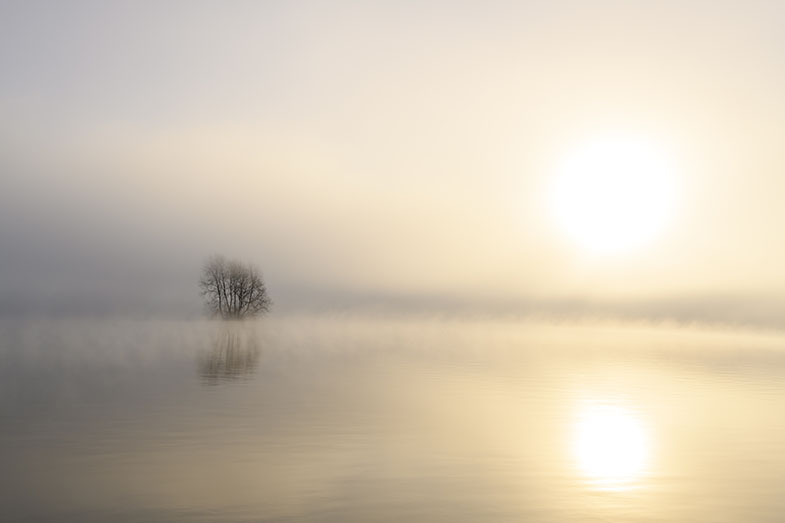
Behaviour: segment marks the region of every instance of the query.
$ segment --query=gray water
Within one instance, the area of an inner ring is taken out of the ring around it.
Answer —
[[[242,522],[249,521],[402,522],[466,521],[603,522],[777,522],[785,520],[785,337],[751,332],[644,326],[550,325],[509,321],[415,321],[344,318],[270,317],[254,324],[225,326],[215,322],[71,320],[7,321],[0,324],[0,514],[2,521],[139,522]]]

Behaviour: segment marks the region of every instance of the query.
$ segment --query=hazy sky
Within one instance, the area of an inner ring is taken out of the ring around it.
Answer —
[[[454,302],[555,311],[596,307],[611,313],[733,318],[780,318],[785,292],[785,208],[785,6],[780,2],[144,2],[0,2],[0,311],[28,309],[55,302],[57,309],[199,310],[195,282],[202,259],[215,252],[256,261],[263,269],[274,299],[284,308],[387,301],[406,307],[438,308]],[[583,251],[562,233],[549,210],[547,191],[557,166],[576,144],[606,132],[647,137],[674,158],[674,208],[656,240],[627,253],[599,257]]]

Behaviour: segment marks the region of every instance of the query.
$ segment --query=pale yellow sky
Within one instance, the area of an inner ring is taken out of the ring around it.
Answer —
[[[72,3],[9,3],[0,6],[0,145],[3,258],[0,277],[6,296],[17,295],[27,282],[46,282],[39,294],[90,289],[109,295],[122,291],[113,271],[169,282],[213,251],[257,260],[285,303],[287,288],[415,296],[460,296],[507,300],[670,300],[715,295],[776,296],[785,293],[785,244],[779,238],[785,175],[785,8],[779,2],[550,2],[282,3]],[[559,164],[578,144],[604,133],[646,137],[673,156],[675,205],[666,225],[652,241],[622,254],[593,256],[563,233],[549,208],[548,189]],[[192,281],[185,277],[170,293],[184,296]]]

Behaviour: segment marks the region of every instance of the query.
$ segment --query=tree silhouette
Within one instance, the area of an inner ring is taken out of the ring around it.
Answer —
[[[269,298],[260,270],[251,264],[247,264],[234,260],[228,260],[222,256],[213,256],[207,260],[203,268],[199,286],[210,314],[225,319],[239,319],[255,316],[269,311],[273,302]]]

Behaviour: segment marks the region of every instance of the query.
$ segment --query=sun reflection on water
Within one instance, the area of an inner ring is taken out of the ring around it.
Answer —
[[[572,442],[575,461],[582,476],[586,478],[593,488],[605,490],[627,490],[638,486],[638,481],[646,474],[651,454],[651,439],[645,423],[633,410],[617,404],[590,402],[582,405],[577,415]]]

